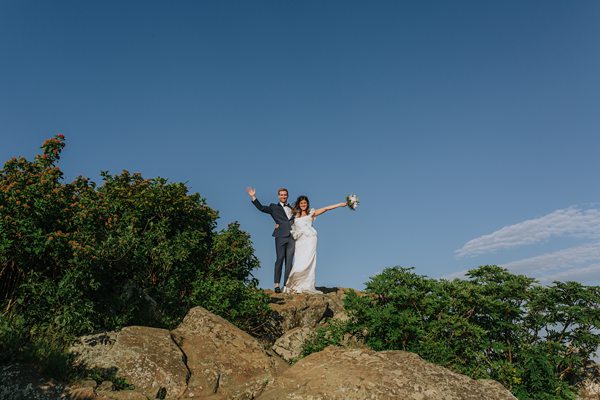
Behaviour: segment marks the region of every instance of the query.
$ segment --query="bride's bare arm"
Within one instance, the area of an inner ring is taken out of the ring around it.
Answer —
[[[343,203],[339,203],[332,205],[331,205],[315,210],[314,217],[316,217],[330,210],[332,210],[339,207],[343,207],[347,206],[347,203],[345,202],[341,202]]]

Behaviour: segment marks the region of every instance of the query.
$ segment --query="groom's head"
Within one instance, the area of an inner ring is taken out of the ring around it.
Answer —
[[[281,203],[286,204],[287,202],[288,194],[288,190],[285,188],[279,188],[278,191],[278,198]]]

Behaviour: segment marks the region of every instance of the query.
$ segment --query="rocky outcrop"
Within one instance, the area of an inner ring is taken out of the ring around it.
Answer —
[[[249,399],[257,397],[268,383],[272,381],[277,373],[285,369],[289,366],[275,355],[267,353],[257,340],[222,318],[211,313],[199,306],[190,310],[179,327],[172,332],[176,341],[187,357],[187,362],[191,375],[185,397],[190,398],[238,399]]]
[[[271,296],[271,308],[282,333],[287,332],[295,328],[314,328],[328,318],[344,318],[343,298],[349,289],[331,288],[317,288],[325,293],[321,294],[277,294],[271,291],[264,291]]]
[[[271,307],[275,321],[280,333],[271,349],[288,362],[295,360],[302,352],[305,343],[312,337],[318,326],[327,324],[327,320],[346,319],[346,315],[344,311],[343,300],[349,289],[333,288],[318,288],[324,294],[277,294],[271,291],[266,291],[271,297]]]
[[[300,357],[303,351],[304,345],[311,337],[314,332],[313,328],[303,327],[297,327],[285,333],[279,338],[276,341],[272,348],[275,353],[276,353],[286,361],[291,362]]]
[[[163,399],[175,399],[182,395],[186,388],[189,371],[184,361],[184,355],[172,338],[168,330],[148,327],[133,326],[124,328],[120,331],[82,337],[76,345],[70,350],[77,355],[76,362],[88,369],[99,369],[113,372],[124,378],[131,384],[135,386],[136,390],[151,398],[156,398],[159,393],[164,393]]]
[[[451,400],[512,400],[516,398],[495,381],[477,381],[444,368],[424,361],[416,354],[400,351],[376,352],[364,349],[349,349],[329,347],[324,350],[306,357],[287,370],[272,383],[258,399],[263,400],[305,399],[324,400],[360,400],[367,399],[380,400],[395,399],[436,400],[440,399]]]
[[[192,308],[174,331],[136,326],[124,328],[120,331],[82,337],[72,349],[81,365],[110,372],[126,379],[133,389],[113,391],[113,382],[84,379],[64,389],[51,382],[43,382],[36,377],[26,378],[39,383],[32,386],[5,380],[3,376],[27,376],[28,369],[19,366],[20,374],[12,370],[0,375],[0,386],[11,385],[8,393],[27,393],[26,398],[41,400],[60,399],[85,400],[200,399],[228,400],[255,399],[260,400],[311,399],[315,400],[392,399],[499,399],[515,399],[510,393],[495,381],[477,381],[424,361],[415,354],[399,351],[374,352],[348,340],[350,347],[331,347],[300,360],[292,366],[282,360],[296,361],[306,341],[318,326],[327,323],[327,318],[344,318],[343,305],[344,290],[332,290],[322,295],[273,295],[273,308],[285,333],[274,343],[275,352],[268,350],[254,338],[223,319],[200,307]],[[20,397],[3,397],[0,389],[0,400]],[[587,400],[597,397],[581,397]]]
[[[135,391],[111,392],[100,387],[71,388],[71,396],[82,396],[87,393],[114,398],[135,398],[140,393],[150,398],[176,399],[182,397],[191,398],[236,399],[256,397],[275,376],[277,372],[289,366],[275,354],[266,352],[257,340],[225,320],[198,306],[190,310],[180,325],[172,332],[162,329],[142,327],[127,327],[120,331],[82,337],[71,350],[77,355],[77,363],[89,369],[99,369],[113,372],[122,377],[135,387]]]

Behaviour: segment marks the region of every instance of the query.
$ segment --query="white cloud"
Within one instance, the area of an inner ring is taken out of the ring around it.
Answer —
[[[532,219],[504,227],[492,233],[478,237],[469,241],[454,253],[460,257],[471,256],[478,256],[502,250],[506,250],[522,246],[537,244],[553,238],[566,237],[581,239],[579,245],[505,263],[501,265],[513,273],[522,274],[536,278],[543,284],[548,284],[554,281],[565,281],[570,280],[577,281],[592,285],[598,285],[600,281],[600,208],[590,208],[570,207],[563,209],[559,209],[539,218]],[[457,278],[464,278],[465,271],[459,271],[447,276],[448,279]]]
[[[516,273],[521,273],[537,275],[546,274],[552,271],[570,269],[577,267],[580,268],[582,264],[598,261],[600,261],[600,242],[594,242],[594,243],[577,246],[564,249],[520,260],[510,262],[504,265],[508,269]]]
[[[576,281],[586,283],[590,285],[598,285],[600,282],[600,263],[580,268],[575,268],[553,274],[543,275],[537,278],[543,284],[549,284],[555,281]]]
[[[557,210],[540,218],[532,219],[504,227],[490,234],[484,235],[471,240],[455,252],[459,257],[480,255],[500,250],[539,243],[554,237],[574,237],[584,239],[600,239],[600,209],[582,209],[575,207],[568,208]]]

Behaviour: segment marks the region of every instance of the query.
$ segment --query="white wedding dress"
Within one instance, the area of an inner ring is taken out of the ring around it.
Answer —
[[[301,217],[296,217],[292,226],[291,232],[295,242],[295,248],[293,265],[284,290],[285,293],[310,293],[319,294],[323,293],[315,289],[315,279],[317,240],[317,232],[312,225],[314,217],[315,210],[311,209],[308,215]]]

